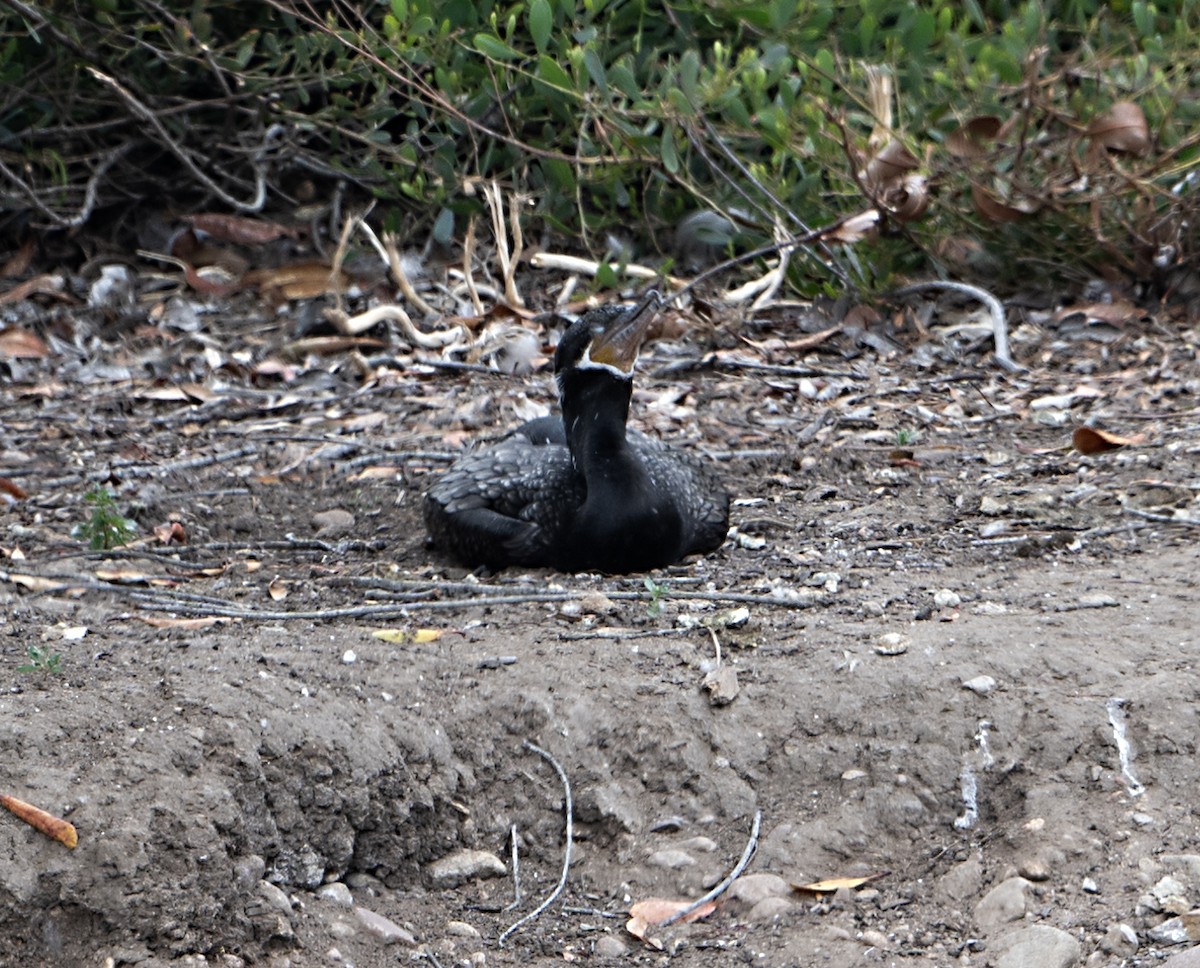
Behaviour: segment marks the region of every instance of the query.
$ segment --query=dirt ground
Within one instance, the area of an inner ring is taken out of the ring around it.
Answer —
[[[29,494],[0,506],[0,790],[70,819],[80,839],[71,851],[0,811],[0,965],[517,965],[565,962],[769,966],[940,965],[1002,966],[1151,965],[1186,948],[1200,894],[1200,825],[1196,796],[1200,390],[1196,330],[1140,323],[1118,332],[1065,331],[1047,315],[1014,328],[1014,354],[1029,370],[1000,372],[973,335],[897,333],[892,355],[845,332],[804,354],[782,345],[807,324],[798,314],[653,345],[640,365],[635,422],[719,460],[735,500],[732,537],[718,553],[653,576],[469,575],[424,545],[419,494],[461,443],[495,434],[551,402],[551,380],[418,366],[392,348],[285,359],[281,324],[207,322],[207,338],[175,335],[169,351],[105,329],[75,358],[0,362],[0,472]],[[757,849],[742,878],[706,919],[650,930],[657,948],[624,930],[630,904],[652,897],[694,899],[725,877],[747,847],[759,811]],[[89,552],[69,535],[87,515],[84,493],[103,480],[147,540],[121,552]],[[548,756],[564,770],[575,822],[565,892],[542,915],[498,939],[554,889],[564,865],[564,784]],[[1071,449],[1072,430],[1088,423],[1135,441],[1089,457]],[[794,891],[791,885],[877,874],[829,894]],[[511,842],[516,829],[522,899],[515,909]],[[157,541],[176,521],[188,543]]]

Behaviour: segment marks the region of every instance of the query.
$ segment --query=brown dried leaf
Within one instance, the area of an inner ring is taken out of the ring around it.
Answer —
[[[910,173],[897,184],[891,186],[882,193],[880,200],[895,219],[901,222],[915,221],[922,217],[928,209],[931,202],[926,178],[922,175]]]
[[[336,274],[328,264],[318,261],[306,261],[276,268],[254,270],[246,274],[244,281],[247,286],[257,287],[265,298],[278,302],[312,298],[334,291],[343,291],[352,285],[353,279],[348,273],[339,270]]]
[[[863,176],[863,180],[868,189],[877,194],[889,187],[907,174],[917,169],[921,163],[901,142],[893,140],[886,145],[867,163]]]
[[[31,331],[20,327],[0,328],[0,358],[23,359],[42,359],[51,356],[51,349],[41,338]],[[0,296],[0,305],[5,304],[5,294]],[[27,391],[22,395],[34,395]]]
[[[268,593],[272,600],[278,602],[286,598],[289,594],[289,590],[285,582],[277,577],[271,581],[268,587]]]
[[[1145,434],[1140,434],[1130,437],[1121,436],[1094,427],[1078,427],[1073,434],[1073,445],[1081,453],[1089,455],[1144,443],[1147,438]]]
[[[637,918],[649,925],[659,924],[690,906],[694,902],[659,898],[649,898],[633,904],[629,910],[630,918]],[[716,909],[716,901],[709,901],[681,919],[679,923],[689,923],[708,916]]]
[[[16,500],[25,500],[28,496],[27,492],[19,485],[5,477],[0,477],[0,493],[3,493]]]
[[[1033,212],[1020,209],[998,200],[990,191],[975,183],[972,183],[972,199],[976,209],[980,215],[991,221],[1004,223],[1020,221],[1029,216]]]
[[[171,521],[155,527],[153,531],[155,538],[162,544],[187,544],[187,538],[186,529],[180,521]]]
[[[1150,147],[1150,133],[1144,114],[1139,106],[1132,102],[1125,101],[1114,103],[1107,112],[1093,119],[1085,133],[1098,145],[1109,151],[1137,155],[1143,155]]]
[[[0,795],[0,805],[4,807],[40,832],[73,850],[77,846],[78,840],[76,829],[72,824],[45,811],[9,795]]]
[[[34,239],[30,238],[22,245],[20,249],[9,258],[0,269],[0,278],[14,278],[22,275],[29,269],[36,246]]]
[[[1119,299],[1110,303],[1099,303],[1077,304],[1062,308],[1055,315],[1055,320],[1061,322],[1077,315],[1083,315],[1087,322],[1101,322],[1116,325],[1138,321],[1147,316],[1146,312],[1127,300]]]
[[[36,276],[3,293],[0,293],[0,305],[16,303],[24,300],[34,295],[51,295],[64,298],[65,280],[61,274],[51,273]]]
[[[247,217],[217,213],[201,213],[187,218],[188,222],[195,228],[208,234],[219,240],[244,245],[262,245],[286,237],[295,238],[300,234],[300,230],[272,222]]]
[[[649,931],[678,912],[689,907],[692,902],[671,900],[658,898],[651,898],[635,903],[629,910],[630,917],[625,926],[627,932],[658,951],[663,949],[662,941],[648,936]],[[680,923],[688,923],[707,916],[717,907],[716,902],[708,902],[680,919]]]
[[[1001,119],[994,116],[979,116],[968,121],[946,137],[945,146],[951,156],[962,159],[975,159],[983,157],[987,154],[987,145],[994,141],[1002,129]]]

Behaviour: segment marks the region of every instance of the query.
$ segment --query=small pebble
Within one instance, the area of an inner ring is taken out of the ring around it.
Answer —
[[[349,908],[353,906],[353,898],[349,889],[343,882],[332,882],[323,885],[316,890],[316,896],[336,904],[342,907]]]
[[[605,934],[598,939],[595,944],[595,956],[602,958],[623,958],[630,952],[628,946],[618,938],[612,935]]]
[[[869,929],[862,932],[861,940],[863,944],[873,947],[882,948],[888,947],[888,939],[883,933],[876,930]]]
[[[505,875],[508,869],[496,855],[486,851],[463,849],[454,852],[428,865],[427,872],[432,886],[439,889],[452,888],[467,881]]]
[[[981,675],[962,682],[963,687],[979,695],[986,695],[995,690],[997,683],[993,677],[986,675]]]
[[[727,706],[735,700],[739,692],[739,686],[736,671],[728,665],[723,665],[705,675],[702,684],[703,688],[708,692],[710,704],[716,707]]]
[[[390,919],[362,907],[355,907],[355,912],[368,933],[372,935],[385,944],[391,944],[399,942],[410,945],[416,945],[416,939],[411,933]]]
[[[1105,935],[1101,942],[1101,948],[1104,952],[1118,957],[1127,958],[1133,956],[1137,952],[1139,945],[1136,932],[1128,925],[1123,923],[1117,923],[1109,926]]]
[[[982,927],[995,927],[1020,919],[1024,915],[1026,908],[1026,891],[1031,885],[1029,881],[1021,877],[1013,877],[1002,882],[987,892],[975,908],[975,920]]]
[[[693,865],[697,862],[686,851],[668,848],[651,853],[647,859],[647,865],[669,869],[679,869]]]
[[[890,656],[904,654],[908,649],[910,642],[908,637],[899,633],[892,632],[881,634],[875,642],[874,650],[877,654]]]
[[[718,848],[717,843],[708,837],[700,836],[695,836],[684,841],[678,845],[682,849],[707,853],[715,852]]]
[[[346,650],[341,657],[341,663],[348,665],[354,664],[357,660],[357,654],[352,650]]]
[[[1096,881],[1089,877],[1085,877],[1082,882],[1081,886],[1082,890],[1086,893],[1095,895],[1100,893],[1100,888]]]
[[[472,925],[466,922],[458,920],[450,920],[446,926],[446,933],[451,936],[475,939],[481,938],[480,932]]]
[[[771,896],[763,899],[753,906],[745,917],[749,923],[763,923],[772,921],[791,911],[795,906],[793,902],[787,898],[778,896]]]
[[[313,515],[312,523],[316,531],[316,537],[322,539],[339,537],[351,533],[354,529],[356,520],[353,514],[343,509],[331,509]]]
[[[729,896],[752,907],[768,897],[789,897],[793,891],[788,882],[778,875],[770,873],[754,873],[739,877],[729,889]]]
[[[962,601],[960,595],[948,589],[941,589],[934,592],[933,599],[935,606],[942,608],[956,608],[960,606]]]

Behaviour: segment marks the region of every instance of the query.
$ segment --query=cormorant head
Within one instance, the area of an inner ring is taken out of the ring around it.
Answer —
[[[569,370],[604,370],[621,379],[630,380],[642,342],[661,304],[660,294],[652,289],[641,301],[634,305],[619,304],[602,306],[588,311],[563,334],[555,354],[555,370],[561,386],[561,376]]]

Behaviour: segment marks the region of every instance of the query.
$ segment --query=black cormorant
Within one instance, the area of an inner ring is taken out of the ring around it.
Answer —
[[[560,340],[554,359],[562,415],[529,421],[491,447],[461,457],[432,485],[424,499],[424,519],[433,542],[467,565],[498,569],[508,565],[547,566],[563,571],[638,572],[672,564],[691,554],[713,551],[723,543],[728,530],[728,494],[711,471],[692,458],[626,426],[637,353],[660,303],[656,292],[635,306],[611,305],[593,309],[569,327]]]

